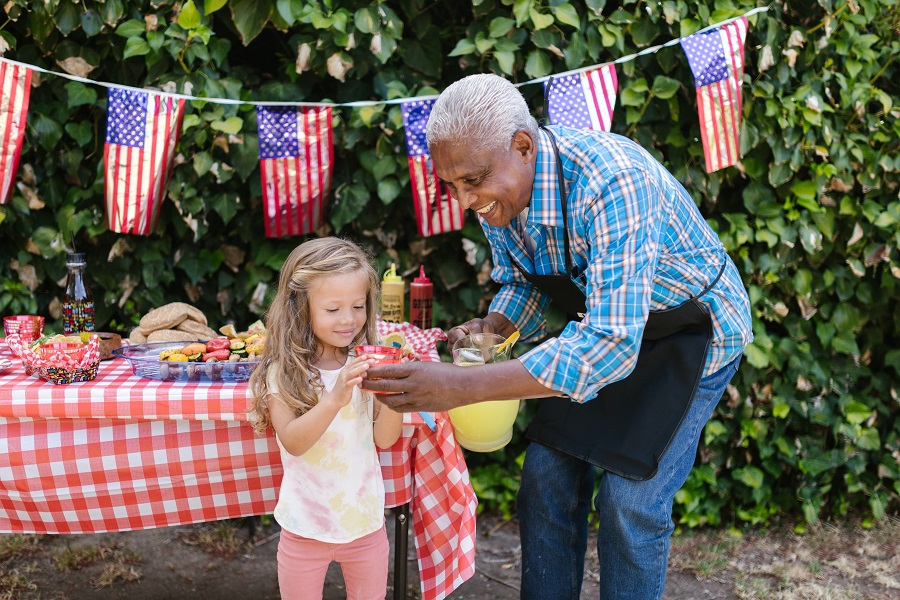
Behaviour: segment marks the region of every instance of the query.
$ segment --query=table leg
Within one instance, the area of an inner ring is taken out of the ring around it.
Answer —
[[[407,563],[408,541],[409,517],[410,506],[408,503],[394,508],[395,520],[395,545],[394,576],[394,600],[406,600],[407,594]]]

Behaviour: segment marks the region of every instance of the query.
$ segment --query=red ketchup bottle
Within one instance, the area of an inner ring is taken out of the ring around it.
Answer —
[[[410,323],[422,329],[430,329],[433,325],[432,309],[433,301],[433,285],[430,280],[425,274],[424,269],[424,264],[420,268],[420,274],[413,281],[410,285]]]

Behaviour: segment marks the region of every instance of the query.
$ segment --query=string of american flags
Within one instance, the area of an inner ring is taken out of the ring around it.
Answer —
[[[257,105],[260,171],[266,237],[310,234],[323,225],[334,168],[332,113],[333,108],[388,104],[401,104],[414,206],[418,235],[425,237],[462,229],[464,221],[463,211],[436,176],[425,139],[425,129],[436,96],[345,103],[255,102],[199,97],[153,91],[90,80],[70,74],[53,72],[0,57],[0,205],[10,200],[23,142],[33,70],[109,88],[104,156],[104,195],[107,224],[111,232],[149,236],[155,229],[173,163],[187,101]],[[516,85],[543,84],[549,123],[576,128],[610,131],[618,89],[616,65],[679,43],[685,53],[694,78],[706,170],[710,173],[735,164],[739,159],[739,134],[741,118],[741,88],[748,17],[769,9],[762,6],[732,19],[608,63],[523,82]]]

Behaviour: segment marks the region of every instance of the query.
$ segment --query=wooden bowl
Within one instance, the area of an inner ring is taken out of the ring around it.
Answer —
[[[122,346],[122,339],[119,334],[108,332],[94,332],[100,339],[99,348],[100,360],[108,360],[113,358],[112,352],[113,350]]]

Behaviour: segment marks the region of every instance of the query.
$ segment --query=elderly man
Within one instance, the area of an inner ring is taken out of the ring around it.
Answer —
[[[494,332],[507,336],[518,330],[525,339],[540,339],[547,326],[543,315],[552,301],[571,319],[563,331],[514,360],[467,369],[444,363],[419,362],[370,368],[368,376],[388,379],[363,382],[366,389],[396,393],[380,397],[392,409],[440,411],[480,401],[542,398],[526,434],[529,439],[517,501],[522,543],[522,599],[579,599],[587,541],[587,518],[594,485],[594,466],[604,468],[594,505],[599,513],[598,545],[601,598],[661,598],[665,582],[673,500],[693,465],[700,433],[737,368],[744,346],[752,340],[749,301],[735,265],[681,184],[644,150],[626,138],[609,133],[538,126],[517,88],[497,75],[473,75],[451,85],[436,99],[427,128],[427,140],[436,171],[460,205],[476,212],[492,249],[494,279],[502,286],[486,314],[449,330],[449,344],[469,333]]]

